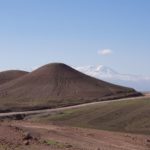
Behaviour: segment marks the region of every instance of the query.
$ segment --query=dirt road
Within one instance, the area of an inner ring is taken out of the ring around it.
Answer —
[[[0,114],[0,118],[3,117],[8,117],[18,115],[29,115],[38,114],[52,112],[56,112],[58,111],[71,109],[76,108],[84,107],[98,104],[103,103],[108,103],[116,101],[121,101],[130,100],[134,100],[146,98],[150,98],[150,94],[148,93],[143,96],[137,97],[128,98],[120,99],[113,100],[103,101],[102,101],[90,103],[88,103],[77,105],[65,107],[52,109],[37,110],[31,111],[17,112],[1,113]]]

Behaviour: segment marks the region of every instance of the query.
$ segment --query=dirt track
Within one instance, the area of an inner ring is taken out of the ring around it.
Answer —
[[[38,110],[30,111],[16,112],[4,113],[0,113],[0,118],[7,117],[9,117],[19,115],[28,115],[39,114],[43,113],[54,112],[58,111],[71,109],[76,108],[84,107],[92,105],[94,105],[102,103],[108,103],[112,102],[112,100],[110,100],[109,101],[105,101],[95,102],[82,104],[78,105],[65,107],[53,109],[51,109]],[[130,100],[135,100],[143,98],[149,98],[150,96],[149,92],[148,94],[143,95],[145,96],[137,97],[129,98],[119,99],[113,100],[114,101]]]
[[[1,144],[4,140],[5,142],[5,146],[7,146],[9,150],[9,148],[16,150],[11,146],[13,145],[24,150],[30,149],[39,150],[43,149],[46,150],[149,150],[150,148],[150,137],[148,136],[140,135],[136,135],[124,133],[120,133],[104,131],[99,130],[87,129],[76,128],[51,125],[35,124],[28,122],[13,122],[9,123],[5,123],[5,126],[3,125],[0,126],[0,142]],[[41,138],[40,139],[40,140],[35,142],[31,140],[29,145],[27,146],[21,144],[21,140],[18,139],[21,138],[20,131],[23,131],[21,130],[27,131]],[[5,134],[5,136],[2,135],[2,131],[4,128],[8,128],[6,132],[8,131],[12,134]],[[54,141],[58,144],[55,144],[51,142],[48,142],[51,144],[44,144],[38,141]],[[9,136],[13,134],[13,138]],[[9,124],[9,128],[7,127]],[[18,131],[15,130],[18,129]],[[64,146],[59,146],[62,145]]]

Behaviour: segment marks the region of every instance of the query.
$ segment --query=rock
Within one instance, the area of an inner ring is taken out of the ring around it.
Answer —
[[[28,140],[33,139],[33,138],[29,132],[25,132],[24,135],[23,140]]]
[[[72,148],[73,146],[69,144],[68,144],[64,147],[68,148]]]
[[[147,139],[147,142],[150,142],[150,139]]]
[[[29,145],[29,141],[27,140],[26,139],[23,143],[25,144],[23,145]]]

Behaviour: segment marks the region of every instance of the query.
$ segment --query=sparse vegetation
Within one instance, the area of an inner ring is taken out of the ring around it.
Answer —
[[[54,140],[44,140],[43,143],[47,145],[52,146],[59,148],[71,148],[73,146],[71,145],[66,143],[62,143]]]
[[[52,114],[38,115],[33,116],[29,119],[39,122],[52,122],[58,124],[74,126],[81,127],[92,128],[106,130],[118,131],[129,132],[135,133],[150,134],[150,100],[148,97],[147,99],[143,99],[131,100],[112,102],[93,105],[86,107],[79,108],[75,109],[62,111],[55,113]]]

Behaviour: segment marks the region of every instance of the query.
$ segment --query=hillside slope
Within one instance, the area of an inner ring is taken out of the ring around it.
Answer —
[[[58,63],[53,63],[44,66],[20,78],[0,86],[0,106],[1,111],[4,111],[5,108],[7,111],[29,110],[36,109],[51,108],[78,104],[90,102],[95,101],[105,100],[131,96],[138,95],[139,93],[132,89],[115,85],[96,79],[79,72],[68,66],[64,64]],[[1,93],[2,92],[6,93],[5,95]]]
[[[124,132],[135,133],[146,134],[150,134],[150,118],[149,120],[150,114],[150,98],[146,98],[136,99],[135,97],[135,100],[112,101],[110,102],[91,105],[84,107],[77,108],[66,110],[61,110],[54,113],[47,113],[39,115],[35,115],[27,117],[28,120],[30,120],[43,123],[50,123],[60,125],[67,125],[78,127],[91,128],[103,130],[107,130]]]
[[[17,70],[8,70],[10,71],[6,71],[0,72],[0,85],[1,85],[8,82],[23,76],[27,74],[29,72]]]

